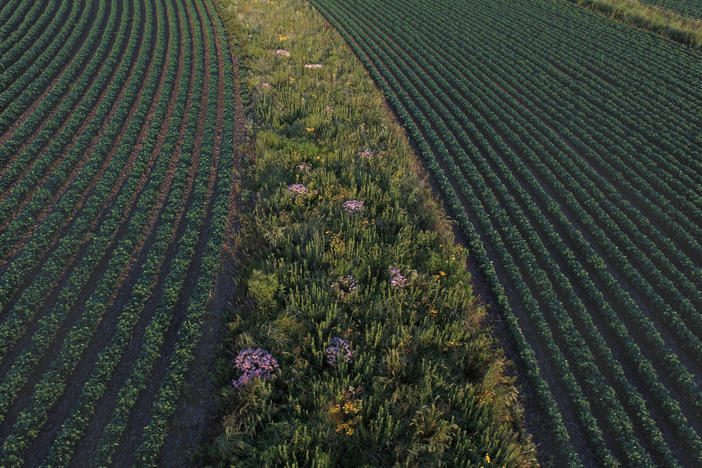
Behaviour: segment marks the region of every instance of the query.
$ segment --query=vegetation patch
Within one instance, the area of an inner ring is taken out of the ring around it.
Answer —
[[[250,91],[250,160],[245,163],[242,228],[236,242],[243,263],[238,282],[240,293],[228,324],[229,331],[218,363],[222,420],[216,439],[201,451],[199,463],[217,466],[526,466],[534,465],[534,449],[522,427],[516,389],[504,372],[506,362],[482,321],[485,311],[473,296],[466,267],[466,251],[455,244],[449,224],[418,173],[416,160],[400,128],[384,110],[384,100],[361,65],[341,39],[305,1],[293,0],[270,2],[220,0],[216,5],[234,42],[239,43],[245,83]]]

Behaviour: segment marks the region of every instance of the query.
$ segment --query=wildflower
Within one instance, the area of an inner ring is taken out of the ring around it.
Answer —
[[[305,63],[304,68],[309,69],[317,69],[322,68],[322,64],[316,63],[314,64],[306,64]]]
[[[349,200],[345,202],[344,201],[343,208],[347,213],[353,213],[360,212],[364,207],[364,202],[360,200]]]
[[[359,286],[358,282],[353,275],[348,275],[341,278],[331,284],[331,289],[342,299],[346,298],[354,293],[358,290]]]
[[[368,148],[367,148],[357,154],[363,158],[370,158],[374,156],[375,156],[376,153],[370,149]]]
[[[308,163],[304,162],[302,162],[297,165],[297,167],[298,171],[303,172],[310,172],[308,171],[312,168],[311,167]]]
[[[408,279],[402,275],[399,269],[390,266],[389,270],[391,277],[391,285],[396,288],[400,288],[405,287],[408,283]]]
[[[314,132],[315,128],[311,127],[306,127],[306,131],[309,133],[310,133]]]
[[[235,368],[243,373],[239,378],[232,381],[233,387],[239,387],[247,383],[254,378],[268,379],[274,376],[279,370],[279,365],[276,359],[266,350],[259,348],[244,348],[237,356],[234,361]]]
[[[288,190],[296,196],[298,197],[310,193],[309,189],[304,185],[302,184],[292,184],[288,186]]]
[[[262,82],[260,86],[264,89],[268,89],[272,88],[271,84],[266,82]]]
[[[438,314],[438,310],[436,309],[430,309],[430,311],[429,312],[432,317],[436,317]]]
[[[333,366],[337,364],[337,359],[342,358],[347,362],[350,361],[353,354],[349,342],[343,338],[333,337],[330,341],[330,345],[325,349],[328,364]]]
[[[335,107],[329,105],[325,106],[325,111],[327,112],[331,112],[335,109],[333,108]]]
[[[278,40],[281,42],[285,41],[289,39],[289,36],[285,36],[280,34],[278,36]]]
[[[447,274],[443,271],[439,271],[439,275],[443,277],[444,276]]]
[[[281,56],[290,57],[290,55],[291,55],[289,51],[284,49],[277,49],[275,52],[276,55]]]
[[[294,77],[290,76],[292,77],[289,77],[289,83],[294,83],[296,81]]]
[[[354,429],[347,423],[343,423],[338,426],[337,425],[336,432],[339,433],[343,433],[347,435],[351,435],[354,433]]]
[[[485,458],[486,463],[490,464],[491,462],[491,460],[488,454],[487,455],[486,453]]]

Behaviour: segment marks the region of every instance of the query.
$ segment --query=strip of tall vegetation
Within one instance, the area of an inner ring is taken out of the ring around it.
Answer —
[[[484,323],[485,309],[473,297],[464,249],[455,244],[450,226],[417,171],[418,164],[401,130],[384,109],[382,96],[344,42],[304,0],[269,2],[220,0],[216,3],[233,40],[239,44],[245,83],[250,93],[250,159],[245,162],[243,197],[245,205],[237,251],[243,262],[237,280],[239,290],[218,364],[221,425],[215,439],[201,451],[198,465],[254,467],[293,466],[533,466],[534,450],[522,425],[517,393],[504,368],[508,364]]]

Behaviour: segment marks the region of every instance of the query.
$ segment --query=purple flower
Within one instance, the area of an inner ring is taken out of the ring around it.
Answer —
[[[308,194],[310,192],[309,190],[305,185],[301,184],[293,184],[288,186],[288,190],[296,196],[300,196]]]
[[[399,269],[393,267],[389,267],[388,270],[391,276],[391,284],[393,287],[400,288],[407,286],[409,280],[404,276],[402,275]]]
[[[359,286],[358,282],[353,275],[348,275],[341,278],[331,284],[331,289],[342,299],[349,295],[353,294],[358,290]]]
[[[347,213],[353,213],[360,212],[364,207],[364,202],[360,200],[349,200],[345,202],[344,201],[343,208]]]
[[[358,153],[359,156],[363,158],[370,158],[374,156],[375,156],[375,152],[368,148],[366,148],[366,149]]]
[[[276,359],[266,350],[259,348],[245,348],[238,354],[234,360],[234,365],[242,374],[239,378],[232,381],[233,387],[239,387],[246,384],[254,377],[268,379],[274,376],[279,369],[279,365]]]
[[[343,338],[333,337],[330,341],[330,345],[326,349],[327,363],[332,366],[336,365],[338,359],[343,358],[346,362],[350,361],[353,354],[349,342]]]

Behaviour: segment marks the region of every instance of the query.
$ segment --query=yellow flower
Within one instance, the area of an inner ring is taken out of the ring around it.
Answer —
[[[441,271],[439,272],[440,276],[444,276],[447,274],[443,271]]]
[[[432,315],[435,316],[438,314],[438,310],[436,309],[432,309],[428,312]]]
[[[491,460],[488,454],[486,454],[485,459],[485,460],[489,465],[491,462]]]
[[[279,33],[278,38],[278,40],[281,41],[281,42],[289,39],[289,36],[280,35]]]
[[[289,81],[290,83],[294,83],[296,81],[294,77],[289,77]]]
[[[314,131],[315,129],[311,127],[306,127],[306,131],[309,133],[315,132]]]
[[[338,425],[335,432],[339,433],[344,433],[347,435],[351,435],[354,433],[354,429],[349,424],[345,423]]]

